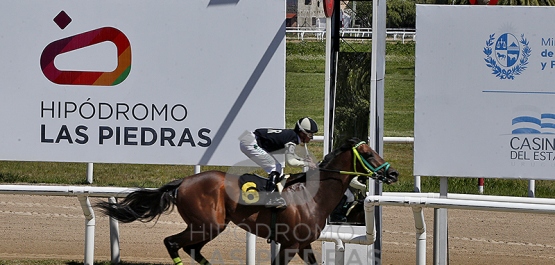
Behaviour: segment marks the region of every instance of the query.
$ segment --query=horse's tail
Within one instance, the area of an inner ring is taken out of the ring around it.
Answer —
[[[128,223],[138,220],[142,222],[148,222],[159,216],[173,207],[174,196],[173,191],[177,189],[183,181],[183,179],[179,179],[166,184],[158,189],[146,189],[142,188],[131,193],[123,199],[120,203],[102,202],[97,203],[96,206],[100,208],[102,213],[116,219],[121,222]]]

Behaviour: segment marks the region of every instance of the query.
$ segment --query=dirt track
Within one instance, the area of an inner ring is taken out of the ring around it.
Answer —
[[[555,264],[555,216],[549,215],[453,210],[449,210],[449,264],[496,264],[511,265],[534,264]],[[0,226],[3,231],[0,237],[0,260],[13,259],[53,259],[82,261],[84,256],[84,217],[77,198],[16,195],[0,195]],[[134,262],[153,262],[167,264],[172,264],[162,242],[163,238],[182,230],[186,227],[175,212],[161,217],[158,223],[136,223],[120,225],[121,256],[123,261]],[[383,245],[382,264],[415,264],[415,235],[414,222],[411,209],[403,207],[383,207]],[[245,264],[245,233],[233,226],[204,248],[204,254],[214,264]],[[108,217],[96,215],[95,260],[110,260]],[[433,209],[426,209],[425,214],[427,229],[427,264],[433,264]],[[262,239],[257,239],[258,264],[268,264],[269,245]],[[317,241],[313,243],[318,261],[321,261],[321,242]],[[190,264],[185,253],[181,252],[185,264]],[[295,258],[291,264],[303,264],[300,259]]]

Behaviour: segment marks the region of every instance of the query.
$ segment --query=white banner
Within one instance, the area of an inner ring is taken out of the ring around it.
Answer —
[[[264,127],[282,128],[285,124],[285,2],[278,0],[231,0],[171,1],[136,0],[61,1],[12,0],[0,2],[0,91],[0,120],[2,127],[0,142],[0,160],[170,164],[231,165],[247,158],[239,151],[238,138],[244,131]]]
[[[542,179],[555,179],[555,103],[555,28],[546,26],[555,24],[555,8],[549,7],[417,5],[416,77],[415,90],[415,124],[414,175]]]

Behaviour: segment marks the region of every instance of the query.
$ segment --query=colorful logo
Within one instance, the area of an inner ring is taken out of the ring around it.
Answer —
[[[126,35],[116,28],[110,27],[103,27],[55,41],[47,45],[43,51],[40,60],[41,69],[46,78],[54,83],[62,85],[79,85],[102,86],[114,86],[124,81],[130,73],[131,65],[131,48],[130,43]],[[54,64],[54,60],[58,55],[97,44],[108,41],[116,45],[117,49],[117,66],[115,70],[111,72],[79,71],[66,71],[58,69]],[[54,20],[61,29],[65,28],[72,20],[62,11]],[[65,22],[60,25],[60,21]]]
[[[520,40],[510,33],[504,33],[496,39],[495,34],[491,34],[486,42],[486,46],[483,51],[486,56],[485,61],[487,66],[492,70],[492,74],[501,79],[514,79],[516,75],[520,75],[523,71],[527,69],[528,59],[531,54],[531,50],[528,45],[529,43],[524,37],[523,33]]]

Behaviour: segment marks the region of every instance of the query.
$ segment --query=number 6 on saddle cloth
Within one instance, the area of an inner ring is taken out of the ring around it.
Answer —
[[[239,185],[241,189],[241,194],[240,198],[239,203],[245,205],[264,205],[268,197],[268,194],[272,193],[272,188],[268,189],[268,181],[272,181],[267,178],[268,177],[263,177],[256,174],[244,174],[239,177]],[[289,175],[283,175],[279,181],[277,187],[280,193],[282,191],[285,183]]]

